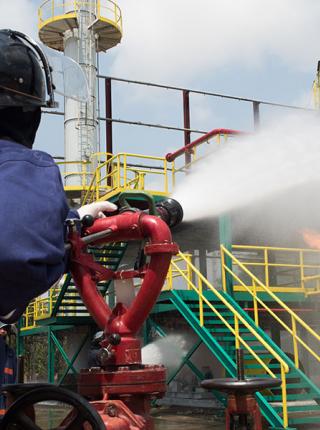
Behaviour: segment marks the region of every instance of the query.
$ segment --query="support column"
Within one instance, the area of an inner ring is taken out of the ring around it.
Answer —
[[[260,125],[260,103],[258,102],[253,102],[253,109],[254,127],[254,131],[259,131]]]
[[[183,90],[183,108],[184,124],[184,128],[186,129],[190,129],[190,108],[189,95],[189,91],[185,90]],[[191,143],[191,135],[190,131],[184,131],[184,144],[185,146]],[[185,152],[185,164],[188,165],[191,163],[192,158],[190,153],[189,152]]]
[[[105,90],[106,118],[112,118],[112,85],[111,78],[106,78],[105,81]],[[113,128],[112,121],[108,120],[106,120],[106,152],[112,154],[113,154]]]
[[[105,78],[105,90],[106,118],[112,118],[112,83],[111,78]],[[106,120],[106,144],[107,160],[112,157],[113,151],[113,124],[111,120]],[[107,181],[107,185],[112,187],[112,178],[113,177],[109,176],[113,167],[108,162],[107,169],[108,176]]]
[[[224,245],[225,248],[230,252],[232,252],[232,233],[231,220],[230,215],[226,214],[219,218],[219,232],[220,244]],[[227,293],[232,296],[234,295],[233,290],[233,280],[231,275],[226,271],[226,287]],[[229,256],[225,256],[225,262],[226,266],[232,270],[232,261]]]

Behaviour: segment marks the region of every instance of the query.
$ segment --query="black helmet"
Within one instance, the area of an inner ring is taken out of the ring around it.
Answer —
[[[55,107],[51,70],[46,57],[39,46],[31,39],[22,33],[11,30],[0,30],[0,109],[11,107],[34,108],[43,106],[50,107]]]

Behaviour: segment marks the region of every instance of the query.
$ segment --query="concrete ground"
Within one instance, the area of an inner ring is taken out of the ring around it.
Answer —
[[[189,410],[186,408],[165,407],[163,406],[152,410],[152,415],[155,421],[155,430],[206,430],[210,429],[215,430],[225,430],[224,416],[221,416],[221,412],[219,410],[216,415],[211,413],[208,414],[201,411],[194,410]]]

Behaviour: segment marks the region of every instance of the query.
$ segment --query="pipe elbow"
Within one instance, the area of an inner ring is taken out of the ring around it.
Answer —
[[[144,214],[141,214],[139,222],[139,226],[144,237],[146,237],[149,239],[149,243],[145,247],[145,251],[146,255],[159,254],[169,254],[174,255],[178,253],[179,251],[178,245],[172,241],[172,237],[170,229],[166,223],[162,219],[158,217]]]

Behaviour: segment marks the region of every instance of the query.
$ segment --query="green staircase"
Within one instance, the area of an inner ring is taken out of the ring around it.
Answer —
[[[295,367],[294,363],[272,340],[263,330],[258,327],[247,313],[227,293],[219,292],[223,300],[219,300],[217,296],[210,291],[203,293],[211,306],[205,303],[201,305],[198,294],[193,291],[174,290],[162,293],[158,303],[172,303],[214,355],[224,367],[228,376],[236,377],[236,346],[244,349],[246,377],[269,377],[266,370],[253,354],[257,355],[274,375],[285,381],[286,386],[284,392],[279,388],[265,391],[256,395],[259,405],[264,416],[269,423],[271,429],[296,428],[296,426],[311,423],[320,423],[320,390],[301,370]],[[284,369],[279,360],[275,358],[275,354],[279,356],[288,367],[288,371],[285,375]],[[232,328],[236,327],[241,338],[241,342]],[[266,349],[266,344],[272,348],[273,353]],[[212,312],[212,305],[217,312]]]
[[[56,318],[63,317],[67,323],[67,318],[77,318],[80,322],[80,318],[83,318],[92,320],[79,294],[70,274],[68,274],[58,296],[50,318]],[[117,270],[119,266],[127,247],[127,243],[121,243],[116,243],[97,248],[93,247],[88,248],[89,253],[93,255],[96,262],[111,270]],[[111,282],[112,280],[100,282],[97,286],[102,296],[106,295]]]

